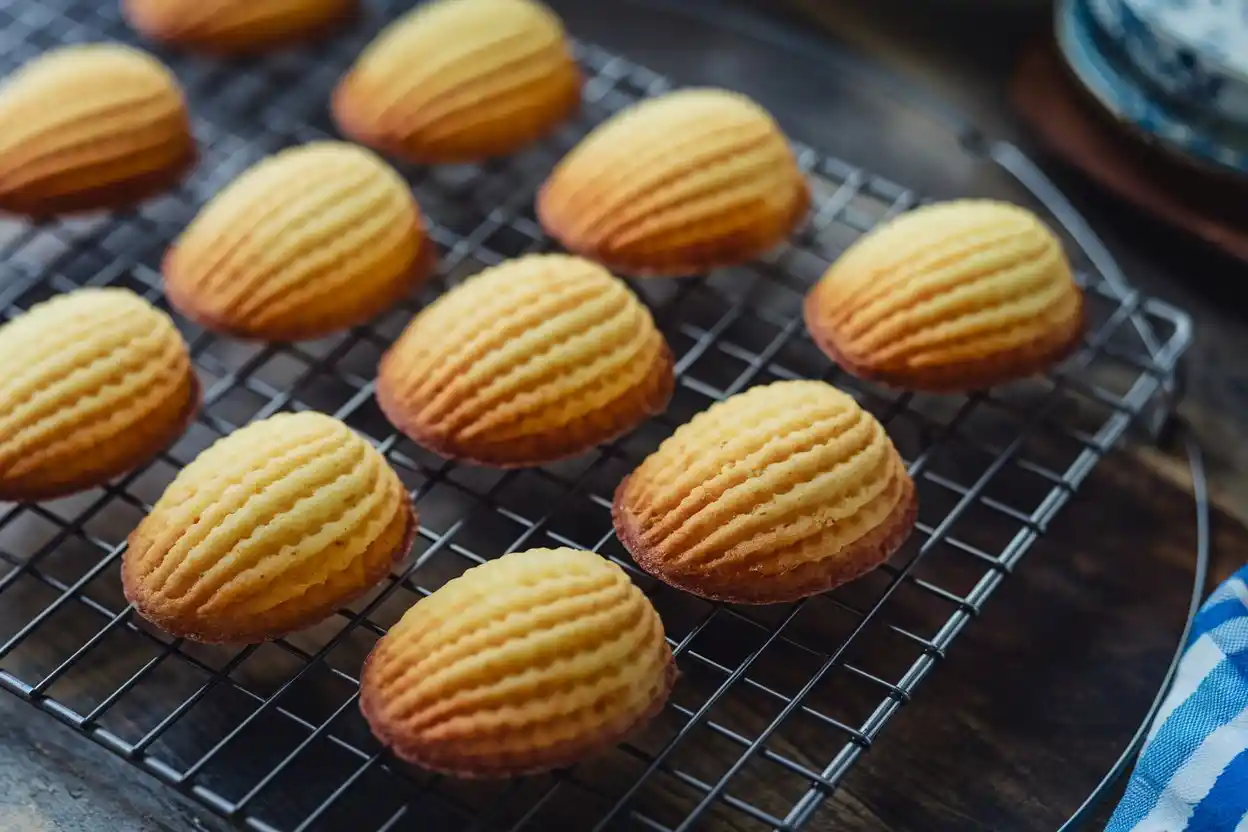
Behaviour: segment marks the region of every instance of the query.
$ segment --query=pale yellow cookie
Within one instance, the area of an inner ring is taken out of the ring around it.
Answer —
[[[121,568],[125,595],[141,615],[172,635],[210,643],[252,643],[277,637],[318,622],[383,579],[408,552],[417,522],[407,491],[382,454],[342,422],[317,412],[278,415],[253,423],[217,441],[181,471],[130,537]]]
[[[43,302],[0,328],[0,500],[30,501],[53,498],[104,484],[113,477],[146,463],[182,433],[199,406],[199,384],[190,363],[187,347],[170,318],[130,291],[119,289],[81,289]]]
[[[855,375],[907,389],[954,392],[975,389],[1043,372],[1077,348],[1084,330],[1083,299],[1059,240],[1032,212],[1010,204],[985,200],[958,200],[908,211],[858,240],[831,267],[805,299],[805,320],[813,339],[833,360]]]
[[[422,215],[405,181],[371,151],[348,143],[318,142],[282,151],[247,170],[209,203],[167,252],[163,267],[166,291],[172,303],[187,316],[205,327],[238,336],[273,341],[315,338],[362,323],[397,303],[425,278],[435,258],[432,244],[426,239]]]
[[[784,135],[766,111],[743,95],[720,89],[681,90],[636,104],[596,128],[557,165],[538,195],[537,210],[544,229],[570,250],[588,256],[618,270],[639,275],[686,275],[750,260],[784,241],[806,216],[810,198],[808,188]]]
[[[60,47],[27,63],[0,86],[0,210],[37,217],[130,205],[176,184],[192,166],[197,156],[183,95],[174,75],[152,56],[119,44],[92,44]]]
[[[581,75],[571,55],[561,22],[551,10],[534,0],[437,0],[420,6],[388,27],[365,51],[334,92],[332,110],[336,122],[345,135],[397,157],[420,163],[470,162],[509,154],[548,134],[580,107]]]
[[[592,262],[566,255],[533,255],[504,263],[470,278],[418,314],[381,362],[377,395],[386,417],[415,441],[444,456],[503,467],[536,465],[579,454],[626,432],[666,407],[674,386],[671,354],[647,309],[623,283]]]
[[[669,584],[707,598],[738,603],[784,603],[827,590],[860,576],[888,559],[910,535],[918,513],[915,488],[900,457],[880,423],[848,395],[821,381],[790,381],[755,387],[714,405],[679,429],[619,485],[612,508],[617,536],[644,570]]]
[[[569,549],[536,549],[507,555],[473,568],[414,605],[376,646],[366,661],[361,680],[361,708],[375,736],[399,758],[428,769],[463,777],[506,777],[564,767],[613,746],[663,708],[677,673],[658,613],[622,570],[597,554]]]
[[[227,54],[252,52],[305,40],[330,32],[335,26],[343,24],[356,10],[357,0],[122,0],[125,19],[139,32],[155,40],[209,52]]]

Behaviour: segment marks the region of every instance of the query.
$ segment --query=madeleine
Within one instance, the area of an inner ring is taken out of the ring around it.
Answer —
[[[363,323],[407,297],[426,277],[436,259],[420,210],[405,181],[372,151],[347,143],[324,141],[283,150],[247,170],[206,205],[166,254],[162,268],[167,296],[179,311],[206,328],[241,337],[269,341],[285,341],[316,338]]]
[[[399,158],[418,163],[461,163],[508,155],[547,135],[579,108],[582,80],[560,21],[550,9],[532,0],[437,0],[417,7],[383,31],[340,82],[333,95],[332,112],[338,127],[347,137]]]
[[[568,549],[538,549],[508,554],[471,569],[415,604],[377,644],[366,661],[361,680],[360,707],[375,736],[400,759],[437,771],[465,778],[507,777],[565,767],[610,748],[655,716],[666,700],[678,673],[660,619],[650,602],[618,566],[593,553]]]
[[[382,359],[376,397],[391,422],[418,443],[443,456],[499,467],[535,466],[580,454],[629,431],[666,407],[674,386],[672,356],[649,312],[625,284],[592,262],[565,255],[531,255],[485,270],[456,287],[418,314]]]
[[[639,275],[689,275],[751,260],[782,243],[803,221],[810,203],[809,190],[786,139],[768,112],[745,96],[724,90],[695,88],[674,92],[633,105],[596,128],[556,166],[539,193],[537,212],[544,229],[567,248],[621,272]]]
[[[183,338],[171,318],[129,290],[84,288],[47,300],[0,328],[0,437],[0,500],[30,501],[58,497],[104,484],[114,477],[145,464],[178,437],[194,417],[200,402],[200,387]]]
[[[821,381],[790,381],[758,386],[715,404],[682,426],[618,486],[612,512],[618,537],[643,569],[670,585],[713,600],[751,604],[789,602],[833,588],[858,577],[887,560],[909,537],[917,516],[916,489],[900,457],[880,423],[848,395]]]
[[[127,207],[176,185],[193,166],[197,153],[183,94],[175,76],[155,58],[136,49],[118,44],[100,43],[57,47],[27,63],[0,86],[0,211],[40,218],[61,214]]]
[[[984,200],[961,200],[922,207],[906,213],[859,239],[834,263],[805,299],[805,320],[813,339],[828,356],[854,375],[906,389],[958,393],[1044,372],[1079,347],[1084,329],[1083,299],[1059,240],[1029,211],[1009,204]]]
[[[408,495],[394,470],[371,444],[340,421],[316,412],[279,414],[251,424],[217,441],[177,475],[148,515],[131,534],[122,565],[123,589],[139,614],[172,635],[209,643],[252,643],[275,638],[319,622],[378,583],[408,551],[418,523]]]

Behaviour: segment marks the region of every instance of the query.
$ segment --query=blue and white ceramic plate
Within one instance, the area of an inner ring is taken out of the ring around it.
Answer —
[[[1186,110],[1248,127],[1248,0],[1087,0],[1088,8],[1101,31],[1122,51],[1137,71],[1158,90]]]
[[[1059,48],[1073,73],[1093,96],[1116,118],[1155,140],[1159,145],[1192,161],[1220,170],[1248,175],[1248,131],[1231,124],[1193,116],[1181,107],[1177,107],[1153,92],[1123,59],[1102,48],[1095,26],[1090,5],[1100,0],[1061,0],[1057,7],[1056,32]]]

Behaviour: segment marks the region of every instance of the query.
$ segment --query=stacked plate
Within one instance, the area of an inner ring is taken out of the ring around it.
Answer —
[[[1115,117],[1169,151],[1205,167],[1248,177],[1248,0],[1061,0],[1057,7],[1057,40],[1069,68],[1088,91]]]

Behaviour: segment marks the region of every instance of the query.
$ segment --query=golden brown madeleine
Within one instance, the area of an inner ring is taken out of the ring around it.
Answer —
[[[658,613],[618,566],[593,553],[561,548],[515,552],[471,569],[414,605],[376,646],[366,661],[361,680],[361,708],[375,736],[399,758],[428,769],[463,777],[507,777],[567,766],[614,745],[660,711],[676,678],[676,669]]]
[[[1032,213],[1015,205],[985,200],[961,200],[927,206],[905,213],[858,240],[836,261],[805,299],[805,320],[814,340],[832,359],[853,374],[907,389],[953,392],[975,389],[1042,372],[1077,348],[1084,330],[1083,301],[1058,238]]]
[[[426,239],[421,212],[404,180],[371,151],[343,142],[318,142],[278,152],[245,172],[212,200],[167,252],[163,267],[167,295],[180,311],[203,326],[238,336],[272,341],[314,338],[362,323],[398,302],[426,277],[434,257],[432,244]]]
[[[388,27],[365,51],[334,92],[332,108],[336,123],[345,135],[397,157],[420,163],[470,162],[509,154],[548,134],[580,107],[581,75],[571,55],[561,23],[552,11],[534,0],[436,0],[412,11]]]
[[[337,24],[344,22],[357,8],[357,0],[123,0],[123,12],[129,24],[144,35],[155,40],[219,54],[247,53],[297,42],[328,33]]]
[[[376,584],[408,553],[417,521],[404,485],[385,459],[372,445],[339,420],[314,412],[280,414],[251,424],[217,441],[177,475],[148,515],[131,535],[121,570],[125,595],[143,617],[175,636],[211,643],[252,643],[280,636],[320,621]]]
[[[0,500],[29,501],[54,498],[104,484],[111,478],[148,462],[185,430],[199,406],[199,386],[183,339],[169,317],[132,292],[120,289],[82,289],[47,300],[0,328]]]
[[[176,184],[193,165],[197,154],[183,95],[174,75],[148,54],[116,43],[63,46],[32,60],[6,80],[0,90],[0,210],[37,217],[130,205]]]
[[[674,384],[671,353],[647,310],[626,285],[595,264],[568,255],[531,255],[488,269],[464,282],[418,314],[380,363],[377,397],[386,416],[413,440],[444,456],[501,467],[538,465],[581,453],[624,433],[667,406]]]
[[[683,275],[747,261],[780,244],[803,220],[810,204],[809,190],[785,137],[768,113],[744,95],[717,89],[686,89],[635,104],[595,129],[557,165],[539,193],[537,207],[542,226],[568,249],[625,272],[642,275]]]
[[[781,603],[825,591],[862,575],[888,559],[910,535],[918,512],[915,488],[900,457],[880,423],[848,395],[821,381],[791,381],[759,386],[717,403],[681,427],[619,485],[612,507],[617,536],[643,569],[669,584],[707,598],[736,603]]]

